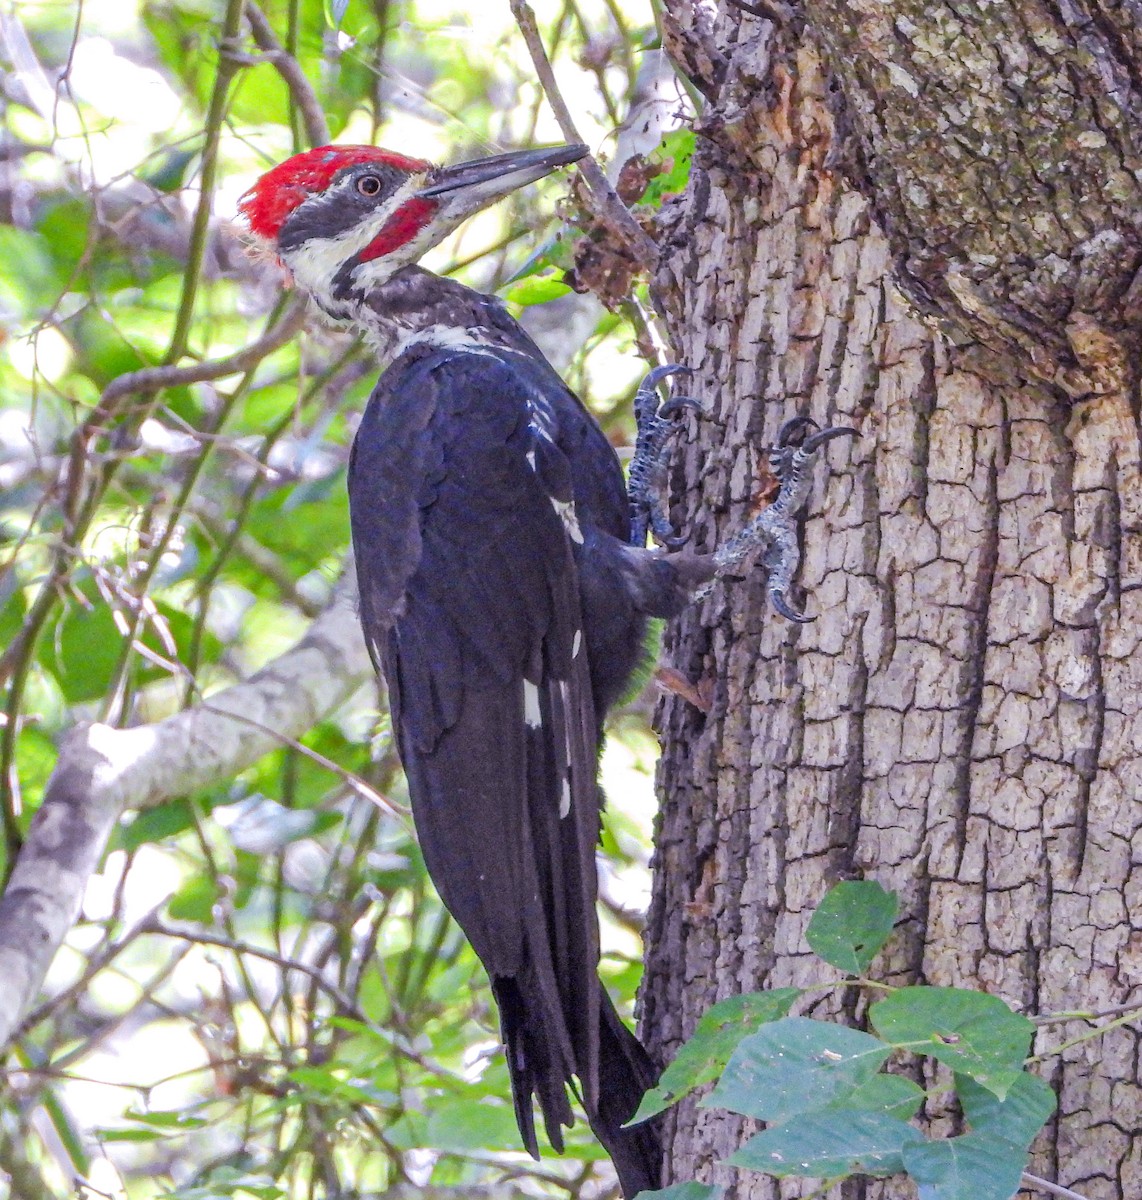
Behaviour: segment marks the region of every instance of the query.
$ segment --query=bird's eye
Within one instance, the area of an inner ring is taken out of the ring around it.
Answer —
[[[369,197],[375,196],[382,190],[382,182],[377,176],[369,174],[363,176],[357,180],[356,187],[360,194]]]

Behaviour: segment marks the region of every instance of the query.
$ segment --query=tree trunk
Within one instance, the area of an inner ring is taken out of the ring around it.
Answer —
[[[665,0],[666,48],[706,98],[688,192],[663,213],[660,286],[679,359],[700,369],[693,388],[711,408],[678,460],[686,501],[675,514],[705,549],[744,524],[769,442],[790,415],[860,427],[861,439],[832,441],[818,467],[805,525],[800,598],[818,621],[799,628],[767,610],[760,566],[743,583],[724,584],[669,632],[666,660],[714,696],[708,714],[676,695],[662,703],[661,812],[643,1004],[644,1032],[666,1059],[713,1001],[739,992],[836,978],[806,947],[805,924],[827,887],[846,877],[871,877],[899,892],[903,921],[876,969],[884,980],[983,988],[1029,1014],[1122,1006],[1142,982],[1142,537],[1137,350],[1142,313],[1142,156],[1134,140],[1142,110],[1142,6],[973,1],[955,6],[813,0],[775,24],[724,1]],[[1096,1199],[1142,1196],[1142,1108],[1136,1023],[1047,1058],[1040,1071],[1059,1093],[1059,1112],[1036,1143],[1031,1169]],[[742,1142],[743,1121],[688,1101],[673,1112],[672,1177],[731,1183],[731,1198],[776,1196],[775,1182],[717,1165]],[[1035,1050],[1050,1051],[1086,1026],[1044,1025]],[[914,1195],[900,1183],[876,1186],[880,1195]]]

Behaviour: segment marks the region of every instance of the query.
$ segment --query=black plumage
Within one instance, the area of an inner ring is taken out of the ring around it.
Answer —
[[[531,1095],[538,1097],[549,1139],[558,1151],[571,1116],[566,1085],[577,1086],[593,1128],[615,1161],[628,1194],[658,1185],[661,1153],[653,1125],[621,1130],[656,1075],[642,1047],[620,1021],[597,977],[596,865],[600,804],[596,775],[604,710],[622,688],[641,651],[643,620],[624,583],[628,505],[618,460],[595,421],[495,304],[500,344],[443,347],[417,343],[398,357],[380,379],[357,433],[348,482],[364,629],[387,680],[396,731],[426,864],[443,898],[488,970],[500,1012],[520,1130],[530,1152],[537,1153]],[[599,563],[599,546],[606,543],[615,563]]]
[[[630,545],[629,505],[617,458],[602,430],[499,301],[417,268],[414,261],[473,211],[587,152],[582,145],[512,153],[444,168],[371,146],[326,146],[296,155],[265,174],[240,203],[252,235],[272,250],[328,316],[359,329],[386,366],[366,409],[353,446],[349,477],[352,532],[366,641],[388,684],[393,720],[424,858],[441,896],[486,966],[500,1013],[517,1119],[526,1148],[538,1154],[532,1100],[538,1100],[549,1140],[559,1150],[576,1093],[597,1136],[612,1158],[626,1196],[659,1186],[663,1154],[656,1121],[623,1129],[657,1074],[642,1046],[621,1021],[598,978],[597,865],[601,799],[596,779],[605,712],[620,696],[641,656],[646,616],[672,616],[716,569],[711,556],[663,555]]]

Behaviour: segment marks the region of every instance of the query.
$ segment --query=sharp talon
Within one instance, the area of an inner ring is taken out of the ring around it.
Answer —
[[[791,608],[786,596],[800,564],[801,556],[796,519],[807,503],[816,451],[828,441],[841,436],[859,437],[859,431],[850,427],[832,427],[822,430],[816,421],[806,416],[795,416],[781,425],[776,443],[767,448],[771,468],[778,484],[777,493],[772,502],[714,552],[716,578],[726,577],[754,548],[763,547],[762,562],[768,574],[766,589],[776,612],[785,619],[801,624],[812,623],[817,618]]]
[[[651,369],[639,387],[634,400],[637,435],[635,451],[629,470],[628,492],[631,509],[631,543],[638,546],[645,546],[647,534],[652,532],[657,542],[672,549],[683,545],[688,537],[675,534],[667,515],[668,472],[670,443],[683,426],[670,419],[688,408],[704,412],[704,406],[696,398],[687,396],[672,397],[661,404],[656,388],[661,381],[674,374],[693,374],[695,369],[676,364],[668,364]]]
[[[702,413],[706,411],[703,403],[695,397],[685,396],[674,397],[662,404],[658,411],[658,416],[664,419],[668,419],[687,409],[693,410]]]
[[[851,427],[830,427],[807,438],[801,446],[802,453],[810,454],[829,441],[840,436],[848,436],[859,437],[859,431]]]
[[[820,428],[817,422],[808,416],[796,416],[783,423],[779,430],[776,445],[779,449],[787,447],[798,433],[810,427],[816,429]]]
[[[678,364],[667,364],[652,369],[639,385],[638,392],[653,391],[661,380],[677,373],[694,374],[695,369]]]
[[[782,616],[791,621],[798,623],[810,623],[816,620],[816,616],[810,616],[792,609],[779,593],[771,593],[771,599],[775,610]]]

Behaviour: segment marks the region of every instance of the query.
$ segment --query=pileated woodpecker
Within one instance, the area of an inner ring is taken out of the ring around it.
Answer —
[[[628,1195],[660,1186],[662,1149],[655,1121],[624,1129],[657,1071],[599,983],[595,852],[601,820],[597,768],[605,712],[620,696],[642,654],[646,617],[675,615],[697,590],[743,556],[737,542],[730,557],[653,551],[631,543],[631,513],[617,456],[598,425],[499,301],[420,269],[414,263],[472,212],[586,154],[582,145],[510,153],[446,168],[370,146],[326,146],[297,155],[266,173],[240,201],[251,235],[267,245],[328,316],[358,328],[385,365],[356,435],[349,471],[351,521],[365,639],[388,684],[393,721],[426,865],[442,897],[487,969],[499,1009],[519,1127],[526,1148],[538,1156],[532,1097],[537,1097],[551,1145],[562,1151],[562,1127],[573,1123],[567,1088],[576,1092]],[[834,429],[777,452],[807,460]],[[789,556],[755,520],[754,540]],[[667,420],[652,399],[642,415],[652,424]],[[657,453],[668,433],[660,423],[649,438]],[[643,486],[640,506],[657,504],[655,489]],[[790,516],[784,536],[798,554]]]

